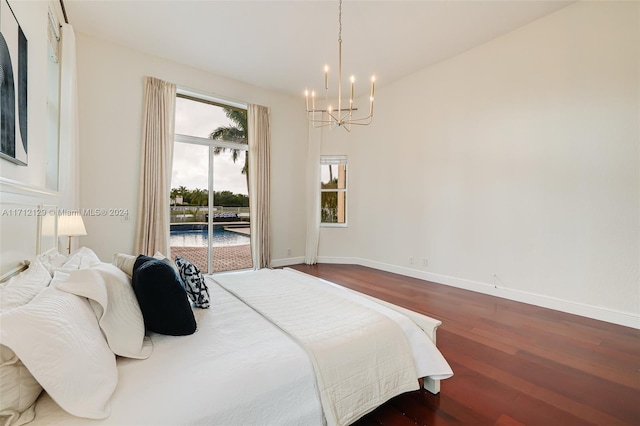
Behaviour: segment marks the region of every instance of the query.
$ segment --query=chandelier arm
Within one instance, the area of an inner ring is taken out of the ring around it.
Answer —
[[[324,122],[324,124],[316,124],[316,122],[312,122],[314,128],[319,128],[331,126],[335,123],[332,122]]]
[[[370,120],[374,117],[370,115],[370,116],[365,117],[355,118],[349,121],[355,122],[359,122],[363,121]]]
[[[308,113],[312,113],[321,112],[328,113],[329,110],[327,109],[307,109],[306,112]],[[345,112],[354,111],[358,111],[358,108],[348,109],[345,108],[345,109],[340,110],[340,112],[345,111]],[[339,110],[334,109],[331,111],[336,112]]]
[[[321,120],[310,120],[314,123],[327,123],[332,124],[336,122],[335,120],[323,120],[319,119]]]
[[[333,115],[328,113],[329,112],[323,111],[330,117],[327,119],[320,118],[320,119],[311,118],[310,122],[311,121],[315,123],[330,123],[332,124],[341,122]]]
[[[327,115],[333,119],[333,121],[338,122],[340,121],[339,118],[334,115],[333,112],[327,112]]]
[[[354,125],[363,126],[369,125],[371,122],[371,120],[369,120],[369,121],[365,123],[352,121],[351,123],[350,121],[350,125]]]
[[[329,110],[327,109],[314,109],[316,110],[311,109],[310,110],[306,110],[306,112],[323,112],[328,113]],[[350,110],[345,108],[345,109],[340,110],[342,112],[349,112]],[[356,111],[359,109],[357,108],[353,108],[352,111]],[[332,109],[333,112],[337,112],[338,110],[336,109]]]

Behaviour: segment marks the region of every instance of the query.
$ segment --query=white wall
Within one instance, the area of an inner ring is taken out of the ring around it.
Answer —
[[[127,48],[95,39],[83,34],[77,34],[81,177],[81,208],[124,208],[130,211],[131,222],[124,222],[118,217],[85,217],[88,236],[81,239],[83,244],[93,248],[103,261],[110,261],[116,252],[132,253],[137,207],[140,153],[143,86],[143,76],[152,76],[223,98],[264,105],[271,108],[272,126],[271,139],[272,177],[273,259],[287,259],[287,249],[292,248],[292,257],[303,256],[305,224],[297,205],[304,206],[304,163],[297,159],[305,158],[307,134],[302,100],[282,95],[155,57],[145,55]],[[213,44],[211,51],[202,54],[225,54]]]
[[[324,141],[324,154],[349,154],[349,229],[322,229],[320,237],[320,261],[354,262],[632,326],[640,328],[640,282],[639,53],[639,4],[635,2],[579,2],[465,53],[385,86],[381,83],[377,94],[374,124],[346,135],[338,128]]]
[[[48,56],[47,47],[47,17],[49,5],[48,1],[27,2],[9,1],[18,22],[23,30],[27,39],[28,59],[28,96],[27,101],[28,109],[27,113],[28,157],[28,166],[21,166],[0,158],[0,177],[39,187],[45,188],[45,172],[47,129],[47,60]]]
[[[46,176],[47,163],[57,163],[58,152],[48,152],[47,141],[50,130],[48,116],[48,90],[56,90],[48,85],[48,11],[51,10],[58,20],[62,21],[62,12],[58,1],[23,1],[9,0],[12,10],[27,39],[28,62],[27,101],[27,118],[28,152],[27,165],[19,165],[0,158],[0,202],[3,214],[0,220],[0,271],[5,272],[24,260],[32,258],[38,251],[53,248],[50,244],[42,244],[48,237],[38,238],[38,218],[33,215],[43,212],[51,213],[51,209],[39,209],[37,213],[35,208],[42,205],[63,207],[61,193],[50,184],[48,188]],[[61,155],[66,155],[67,149],[64,140],[60,144]],[[20,212],[11,212],[12,209],[24,209]],[[57,166],[50,171],[57,173]],[[44,221],[53,220],[50,215]],[[55,238],[50,240],[55,244]]]

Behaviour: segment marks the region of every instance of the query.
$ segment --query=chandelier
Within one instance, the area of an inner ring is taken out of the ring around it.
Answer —
[[[373,116],[373,108],[375,84],[375,77],[371,77],[371,84],[369,102],[369,114],[366,116],[354,117],[354,113],[358,111],[354,104],[354,88],[355,78],[352,74],[350,78],[350,94],[348,102],[343,103],[342,96],[342,40],[341,36],[342,30],[342,0],[339,0],[339,21],[338,44],[339,61],[338,62],[338,88],[337,109],[330,104],[328,99],[329,79],[329,67],[325,64],[324,71],[324,106],[317,106],[316,95],[315,91],[305,90],[306,106],[307,116],[314,128],[318,128],[327,126],[338,127],[342,127],[350,132],[353,125],[367,125],[371,124]],[[311,108],[309,98],[311,96]]]

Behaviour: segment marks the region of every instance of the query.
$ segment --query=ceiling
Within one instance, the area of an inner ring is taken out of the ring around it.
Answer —
[[[206,1],[63,0],[69,20],[76,31],[144,52],[265,88],[300,96],[306,88],[317,90],[323,86],[323,68],[326,63],[331,67],[330,86],[335,87],[338,57],[338,0],[305,1],[301,0],[279,1]],[[343,63],[343,82],[353,73],[356,77],[356,96],[367,93],[370,76],[375,73],[377,88],[427,66],[465,51],[553,12],[573,2],[560,0],[466,1],[372,1],[344,0],[342,15]]]

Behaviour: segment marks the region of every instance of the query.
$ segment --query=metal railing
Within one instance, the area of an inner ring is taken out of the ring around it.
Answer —
[[[208,216],[208,206],[170,206],[171,223],[200,222],[207,222]],[[235,207],[213,206],[214,221],[218,221],[218,219],[232,221],[249,221],[249,207]]]

